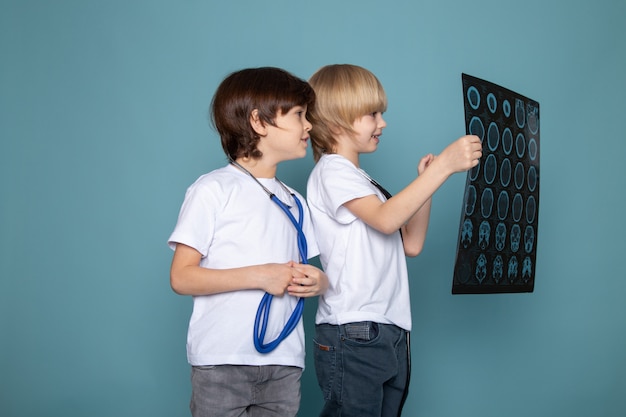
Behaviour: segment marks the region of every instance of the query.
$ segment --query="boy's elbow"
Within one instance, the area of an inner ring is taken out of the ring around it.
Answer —
[[[381,222],[375,226],[374,227],[375,229],[384,234],[389,235],[393,234],[399,230],[399,226],[394,222],[388,221],[390,222]]]
[[[423,249],[423,244],[421,243],[417,243],[411,244],[405,241],[404,246],[405,255],[409,257],[415,257],[419,255],[422,251]]]
[[[390,235],[397,232],[398,230],[398,229],[392,226],[383,226],[377,230],[387,235]]]
[[[176,294],[181,295],[186,295],[185,290],[184,292],[183,284],[181,279],[176,272],[172,271],[170,273],[170,284],[171,288]]]
[[[183,295],[181,290],[175,280],[171,279],[170,280],[170,286],[173,292],[179,295]]]

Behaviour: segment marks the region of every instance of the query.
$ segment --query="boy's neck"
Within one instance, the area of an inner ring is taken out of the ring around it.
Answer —
[[[336,143],[333,149],[335,153],[342,156],[347,159],[351,162],[358,168],[360,167],[359,160],[360,154],[354,144],[353,139],[350,133],[344,133],[346,132],[337,134],[335,137],[334,136]]]
[[[262,160],[264,159],[241,158],[237,158],[236,162],[249,172],[256,178],[273,178],[276,176],[277,164],[269,164]]]
[[[347,159],[351,162],[358,168],[360,167],[359,162],[359,153],[345,149],[339,146],[337,148],[335,153],[342,156]]]

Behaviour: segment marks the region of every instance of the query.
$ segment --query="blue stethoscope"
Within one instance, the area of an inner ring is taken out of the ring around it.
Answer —
[[[297,326],[302,316],[304,307],[304,298],[299,298],[295,308],[283,329],[276,339],[268,343],[264,343],[271,304],[273,297],[270,293],[265,293],[258,308],[255,319],[253,337],[254,345],[257,351],[261,353],[268,353],[275,349]],[[298,220],[295,219],[288,206],[269,190],[251,173],[237,162],[231,159],[230,163],[249,175],[268,195],[273,202],[286,214],[296,230],[297,234],[297,242],[301,263],[305,264],[308,263],[307,250],[307,243],[303,228],[304,212],[302,204],[295,194],[288,189],[277,177],[276,180],[285,191],[292,196],[298,210]]]

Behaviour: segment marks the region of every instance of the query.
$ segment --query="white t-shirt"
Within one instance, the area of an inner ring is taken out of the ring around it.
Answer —
[[[384,196],[355,165],[341,155],[329,154],[321,157],[310,175],[307,186],[307,197],[320,250],[320,260],[329,280],[329,288],[319,299],[315,323],[343,324],[361,321],[371,321],[394,324],[406,330],[411,330],[411,318],[407,266],[400,231],[386,235],[369,226],[342,205],[354,199],[375,194],[384,202]]]
[[[252,178],[231,164],[199,177],[187,190],[176,226],[168,242],[173,250],[178,242],[192,247],[203,255],[199,266],[216,269],[223,269],[269,263],[285,263],[291,260],[299,262],[296,230],[287,216]],[[257,352],[253,343],[253,330],[256,313],[264,292],[260,290],[245,290],[202,296],[193,296],[193,310],[188,328],[187,349],[188,362],[192,365],[218,365],[223,364],[246,365],[284,365],[304,368],[304,332],[301,320],[297,328],[270,353],[262,354]],[[272,342],[282,330],[299,299],[285,294],[281,297],[273,297],[264,343]],[[308,258],[317,256],[318,250],[307,205],[301,195],[290,189],[302,201],[305,217],[303,227],[308,246]],[[289,206],[294,217],[298,220],[298,211],[292,198],[275,179],[261,179],[260,182]]]

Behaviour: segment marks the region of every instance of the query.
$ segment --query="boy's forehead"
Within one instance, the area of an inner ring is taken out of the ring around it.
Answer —
[[[282,109],[278,109],[277,114],[280,115],[287,114],[293,112],[306,111],[307,109],[307,105],[305,104],[301,105],[296,105],[292,107],[283,113]]]

